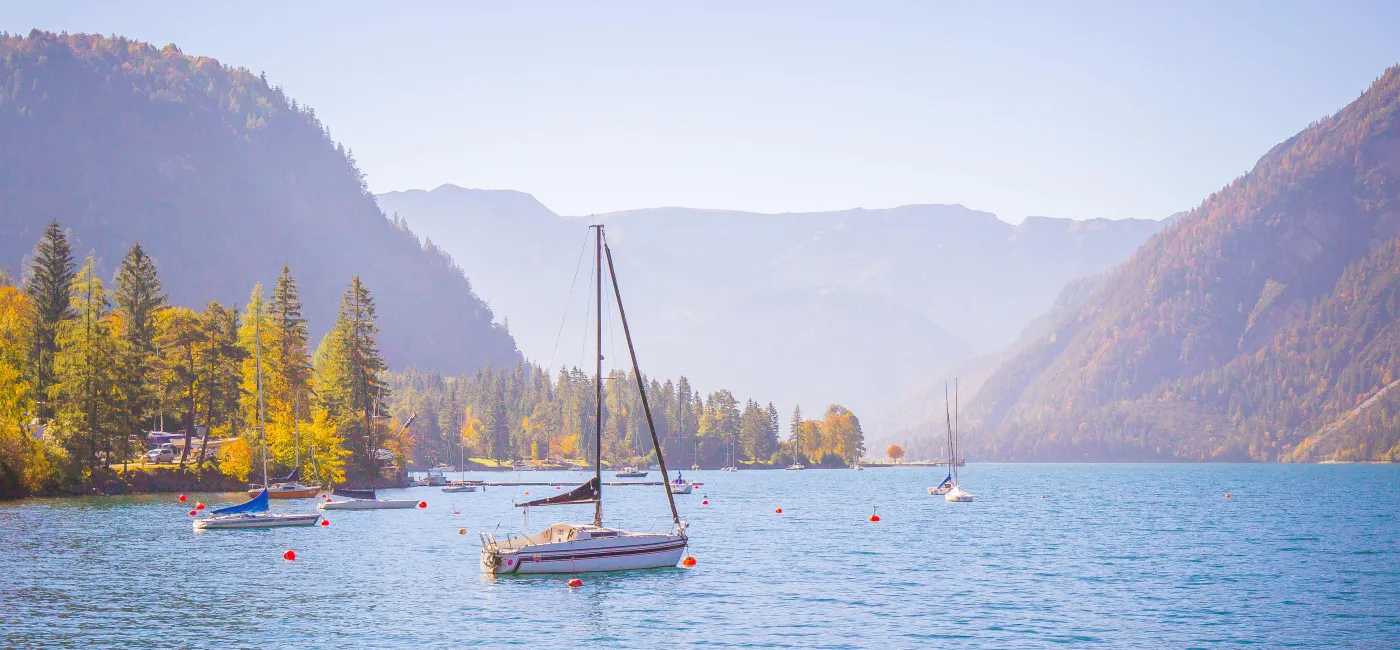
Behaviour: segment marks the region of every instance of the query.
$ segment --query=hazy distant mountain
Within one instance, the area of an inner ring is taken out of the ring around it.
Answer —
[[[1013,459],[1107,459],[1400,460],[1400,354],[1400,161],[1400,67],[1392,68],[1354,102],[1267,152],[1250,172],[1213,195],[1106,276],[1083,302],[1027,336],[1018,352],[989,377],[970,410],[984,433],[968,447],[985,455]]]
[[[123,38],[37,33],[0,38],[0,265],[22,276],[21,263],[52,218],[69,230],[78,256],[94,250],[108,278],[132,242],[140,242],[154,258],[172,303],[198,308],[209,299],[244,305],[256,280],[270,286],[286,261],[299,282],[311,328],[316,337],[330,328],[351,275],[360,274],[378,304],[379,344],[391,365],[469,372],[486,363],[512,363],[518,356],[513,343],[450,259],[386,219],[365,189],[363,178],[346,151],[335,144],[316,116],[249,71]]]
[[[1163,225],[1151,220],[1081,221],[1035,217],[1015,226],[959,205],[916,205],[891,209],[779,214],[671,208],[636,210],[585,217],[559,217],[528,195],[519,192],[474,190],[447,185],[434,189],[379,194],[379,205],[452,254],[496,312],[506,318],[524,354],[543,363],[581,363],[582,288],[573,292],[574,315],[563,329],[564,346],[554,350],[573,280],[593,218],[607,224],[644,370],[664,376],[687,375],[702,388],[728,387],[740,395],[775,401],[787,413],[798,402],[811,412],[837,401],[855,409],[871,429],[896,396],[946,363],[973,352],[995,350],[1010,341],[1031,318],[1044,311],[1069,279],[1103,270],[1122,259]],[[577,283],[587,283],[590,260],[584,259]]]

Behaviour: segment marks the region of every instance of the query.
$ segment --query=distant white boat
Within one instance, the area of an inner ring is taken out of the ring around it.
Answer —
[[[441,488],[441,491],[445,493],[461,493],[474,492],[478,489],[476,484],[460,483],[458,484],[452,484]]]
[[[801,470],[805,469],[805,465],[798,463],[794,463],[785,468],[787,470]]]
[[[957,410],[957,402],[956,379],[955,381],[952,418],[948,425],[948,458],[949,474],[943,483],[938,486],[929,488],[929,494],[943,494],[947,502],[973,502],[973,494],[962,489],[959,484],[957,456],[958,450],[958,436],[959,422]],[[945,418],[947,406],[947,391],[945,383]]]
[[[643,470],[639,470],[635,467],[628,466],[615,473],[615,477],[622,478],[642,478],[647,476],[648,472]]]

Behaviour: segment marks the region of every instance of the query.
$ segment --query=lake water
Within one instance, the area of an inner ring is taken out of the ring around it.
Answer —
[[[583,588],[566,588],[567,576],[486,578],[479,569],[478,530],[519,531],[521,518],[511,501],[558,492],[552,488],[490,488],[482,494],[442,494],[437,487],[389,491],[428,501],[427,510],[330,512],[328,527],[195,533],[175,495],[33,500],[0,504],[0,647],[498,647],[879,647],[883,648],[1101,646],[1212,647],[1252,644],[1267,647],[1400,647],[1400,465],[1023,465],[973,464],[963,470],[964,486],[977,496],[973,504],[950,504],[925,492],[943,476],[935,469],[685,472],[705,487],[676,499],[690,529],[695,568],[583,576]],[[660,486],[605,488],[607,522],[620,527],[663,530],[669,521]],[[531,527],[591,519],[591,505],[531,509]],[[487,480],[574,480],[578,473],[478,473]],[[315,501],[273,502],[278,511],[311,511]],[[237,495],[191,495],[212,506]],[[280,559],[285,548],[297,551],[295,563]],[[883,521],[867,522],[874,505]]]

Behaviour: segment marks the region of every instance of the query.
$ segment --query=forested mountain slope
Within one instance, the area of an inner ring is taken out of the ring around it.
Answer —
[[[28,253],[52,219],[71,231],[78,256],[95,251],[103,274],[109,276],[131,243],[139,241],[155,259],[172,303],[195,306],[210,298],[242,305],[256,280],[269,286],[286,261],[299,282],[314,337],[330,328],[346,283],[357,272],[378,301],[382,351],[391,364],[465,373],[487,363],[512,364],[519,358],[512,340],[449,257],[381,214],[349,152],[335,143],[314,113],[250,71],[141,42],[92,35],[35,33],[0,37],[0,258],[18,278],[24,270],[13,266]]]
[[[1274,148],[1250,172],[1213,195],[1115,269],[1083,304],[1031,339],[990,378],[969,409],[982,434],[968,445],[984,456],[1012,459],[1112,459],[1400,460],[1400,394],[1382,391],[1400,377],[1400,241],[1400,68],[1391,68],[1353,103]]]

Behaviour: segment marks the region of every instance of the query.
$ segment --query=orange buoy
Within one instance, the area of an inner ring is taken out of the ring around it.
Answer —
[[[293,550],[289,549],[282,554],[282,558],[287,561],[292,561],[296,560],[296,554]]]
[[[466,534],[466,530],[463,528],[458,530],[460,535],[464,535]]]
[[[581,587],[583,584],[582,580],[577,578],[573,578],[568,581],[567,585],[572,588]]]
[[[329,521],[325,519],[322,519],[319,524],[322,527],[328,527],[329,525]]]
[[[187,501],[187,496],[184,494],[180,494],[178,500],[183,503]]]
[[[417,507],[420,509],[424,509],[428,506],[427,505],[425,501],[420,501]]]
[[[784,513],[783,512],[783,510],[780,506],[779,508],[775,509],[775,513],[780,514]]]
[[[189,516],[195,516],[197,515],[197,511],[192,509],[189,512]]]
[[[697,561],[693,556],[686,556],[682,561],[682,566],[687,567],[692,567],[696,565]]]
[[[869,518],[869,522],[878,522],[882,520],[875,511],[875,507],[872,507],[872,514]]]
[[[202,502],[197,502],[195,508],[197,510],[201,510],[205,509],[204,503],[203,505]]]

